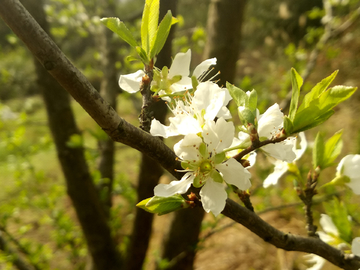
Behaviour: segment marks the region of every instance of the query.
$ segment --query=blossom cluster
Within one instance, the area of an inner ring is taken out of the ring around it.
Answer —
[[[160,136],[165,138],[181,135],[185,136],[174,146],[174,151],[181,161],[184,174],[180,181],[175,180],[168,184],[160,184],[155,187],[154,194],[159,197],[168,197],[178,194],[185,194],[191,185],[200,189],[201,202],[205,212],[212,212],[216,217],[224,209],[227,197],[226,185],[234,186],[241,190],[248,190],[251,185],[250,179],[251,175],[247,169],[231,155],[251,146],[254,133],[254,129],[250,129],[245,125],[239,128],[240,132],[235,137],[235,127],[227,106],[232,98],[227,88],[221,87],[211,80],[204,81],[210,66],[216,64],[216,58],[206,60],[196,67],[191,76],[189,69],[191,58],[191,51],[189,50],[185,53],[178,53],[175,57],[170,69],[154,70],[154,79],[151,86],[151,90],[165,100],[173,115],[169,119],[169,126],[163,125],[157,119],[152,120],[150,132],[153,136]],[[277,137],[281,134],[284,116],[278,105],[274,104],[263,115],[256,110],[256,118],[255,130],[260,142]],[[295,138],[289,138],[278,143],[264,145],[261,149],[265,154],[283,162],[292,162],[297,158],[296,142]],[[119,84],[122,89],[130,93],[138,91],[141,78],[144,74],[142,70],[138,72],[120,77]],[[243,110],[240,106],[239,113]]]

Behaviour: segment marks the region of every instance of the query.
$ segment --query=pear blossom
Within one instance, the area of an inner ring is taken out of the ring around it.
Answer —
[[[190,49],[185,53],[179,53],[175,55],[173,62],[169,70],[166,66],[162,71],[154,70],[154,79],[152,82],[152,86],[158,90],[163,90],[166,94],[174,93],[187,90],[192,88],[192,83],[189,69],[190,65],[191,57],[191,51]],[[125,91],[132,93],[138,92],[140,87],[141,80],[145,73],[143,70],[138,70],[137,72],[125,75],[121,75],[119,81],[119,86]],[[197,78],[201,78],[202,74],[207,71],[209,67],[216,64],[216,58],[212,58],[204,61],[197,66],[194,71],[192,75]]]
[[[206,212],[212,212],[216,217],[224,208],[226,203],[227,195],[223,181],[229,184],[234,185],[243,191],[247,189],[251,186],[250,179],[250,173],[238,162],[232,158],[226,160],[225,153],[222,151],[231,145],[233,138],[235,129],[232,122],[226,122],[224,118],[219,118],[217,122],[210,120],[206,122],[203,128],[202,138],[195,134],[188,134],[179,142],[174,146],[174,150],[177,156],[181,159],[185,174],[180,181],[173,181],[168,184],[160,184],[155,187],[154,192],[155,196],[168,197],[177,194],[183,194],[193,185],[199,188],[201,187],[200,194],[203,207]]]
[[[352,189],[355,194],[360,195],[360,155],[346,155],[340,162],[337,167],[337,178],[344,177],[346,178],[345,183],[348,186]]]
[[[357,238],[354,238],[352,242],[351,249],[352,253],[357,256],[360,256],[360,237],[355,237]]]
[[[278,104],[276,103],[268,108],[265,113],[260,115],[258,111],[257,112],[258,125],[257,130],[259,137],[260,141],[272,138],[283,126],[283,120],[284,116],[280,109]],[[267,144],[260,149],[268,155],[280,160],[288,162],[292,162],[296,157],[294,150],[295,138],[289,138],[281,142],[274,144]],[[250,145],[250,135],[246,133],[241,131],[238,136],[241,141],[246,142]],[[243,108],[239,107],[239,111]]]
[[[227,119],[231,118],[230,113],[226,106],[232,98],[226,88],[221,88],[213,82],[207,81],[199,84],[193,96],[187,92],[183,99],[174,100],[175,105],[172,109],[171,104],[169,106],[174,116],[169,118],[170,124],[169,126],[165,126],[155,119],[152,120],[150,132],[153,136],[161,136],[166,138],[179,135],[196,134],[202,132],[202,128],[207,120],[215,120],[215,117]]]
[[[263,183],[263,187],[266,188],[270,186],[271,185],[276,185],[281,176],[285,174],[288,171],[289,167],[289,163],[285,161],[280,160],[276,160],[272,163],[274,163],[274,171],[270,174],[266,178]],[[307,147],[307,142],[304,131],[299,133],[300,141],[300,148],[298,149],[296,148],[296,144],[293,145],[293,150],[296,156],[296,157],[293,162],[294,164],[303,155]]]

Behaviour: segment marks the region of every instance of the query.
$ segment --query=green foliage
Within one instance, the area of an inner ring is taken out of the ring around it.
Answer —
[[[162,215],[178,210],[185,208],[189,206],[181,195],[177,194],[169,197],[162,197],[156,196],[143,200],[135,206],[139,207],[148,212],[160,215]]]
[[[254,89],[250,92],[245,93],[244,91],[237,87],[227,82],[226,86],[230,93],[230,94],[238,107],[241,107],[241,110],[239,110],[239,115],[240,119],[245,126],[249,123],[256,125],[255,120],[256,116],[257,102],[257,93]]]
[[[101,19],[102,23],[126,42],[132,47],[136,49],[136,51],[142,62],[147,66],[153,58],[160,52],[164,45],[170,31],[171,25],[178,21],[174,18],[173,18],[169,10],[158,27],[159,15],[159,0],[146,0],[141,23],[141,46],[138,45],[130,30],[126,27],[124,23],[117,18],[105,18]]]
[[[341,239],[350,244],[353,238],[352,235],[352,225],[350,219],[349,221],[349,216],[347,208],[344,202],[340,202],[336,197],[332,201],[323,203],[325,209],[327,214],[329,215],[337,228],[339,232],[339,235]]]
[[[336,70],[334,73],[320,82],[305,96],[302,103],[295,114],[296,109],[295,106],[297,102],[292,103],[291,114],[290,118],[285,116],[284,123],[284,127],[287,134],[289,135],[304,131],[317,126],[324,122],[334,114],[333,108],[350,97],[356,91],[357,87],[337,86],[327,89],[328,86],[336,76],[337,72]],[[298,83],[298,79],[293,80],[293,86],[295,83],[295,88],[293,88],[293,97],[298,98],[298,94],[294,93],[300,90],[296,86]]]

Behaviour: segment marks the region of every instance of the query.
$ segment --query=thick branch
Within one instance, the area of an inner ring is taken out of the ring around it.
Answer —
[[[157,161],[166,169],[177,178],[181,178],[181,174],[174,171],[175,168],[181,168],[179,162],[175,160],[176,157],[172,150],[165,145],[160,139],[153,137],[149,134],[131,125],[117,115],[113,108],[106,103],[81,72],[77,70],[54,43],[39,26],[23,7],[18,0],[5,0],[1,1],[0,15],[9,26],[23,41],[43,65],[52,75],[81,105],[89,114],[109,135],[115,141],[124,143],[146,154]],[[228,199],[223,214],[228,217],[243,225],[266,241],[277,247],[285,250],[309,252],[321,256],[339,267],[346,269],[360,269],[360,258],[354,258],[344,255],[338,250],[330,246],[318,239],[301,237],[282,233],[264,221],[254,213],[247,209]]]

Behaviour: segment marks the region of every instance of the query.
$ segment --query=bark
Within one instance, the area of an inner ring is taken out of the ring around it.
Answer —
[[[217,62],[215,70],[221,72],[218,78],[220,78],[220,85],[225,85],[227,81],[233,83],[236,72],[236,63],[238,59],[240,48],[241,34],[241,30],[246,2],[246,0],[212,0],[209,6],[207,26],[207,41],[203,56],[205,59],[213,57],[217,57]]]
[[[91,177],[85,158],[83,148],[69,148],[66,144],[72,135],[79,133],[71,107],[69,96],[56,81],[48,73],[38,61],[35,62],[39,88],[41,88],[47,111],[49,125],[54,139],[59,160],[65,177],[67,188],[67,192],[74,206],[96,269],[120,269],[120,262],[115,246],[111,237],[111,232],[106,220],[104,211],[96,189]],[[45,31],[49,33],[49,26],[48,26],[43,8],[42,1],[25,1],[29,10],[31,10]]]
[[[101,65],[103,73],[100,88],[100,94],[109,105],[116,110],[117,103],[116,98],[119,91],[117,72],[115,65],[117,60],[117,49],[116,45],[112,39],[112,32],[105,27],[101,27],[101,31],[99,35],[99,49],[102,55],[101,60]],[[103,182],[99,185],[101,199],[103,203],[106,215],[109,220],[110,216],[110,210],[112,206],[112,196],[114,176],[115,146],[114,142],[109,136],[106,140],[98,142],[100,152],[99,169]],[[113,1],[100,1],[101,9],[103,10],[104,16],[109,17],[114,16],[115,7]]]
[[[150,241],[153,219],[153,214],[146,212],[139,208],[136,208],[136,213],[131,236],[131,243],[128,251],[127,258],[126,269],[133,270],[142,269],[142,267]],[[163,170],[160,164],[146,155],[147,154],[142,154],[141,159],[140,171],[138,179],[137,196],[139,201],[153,196],[153,189],[158,184],[159,180],[163,173]],[[155,64],[158,68],[162,69],[163,66],[171,66],[172,42],[174,30],[174,25],[170,32],[167,40],[162,50],[158,56]],[[163,123],[165,120],[167,108],[163,101],[159,101],[150,108],[153,112],[156,119]],[[160,3],[160,20],[163,18],[167,11],[171,10],[174,17],[176,14],[176,9],[177,1],[162,0]]]
[[[141,130],[131,125],[119,116],[115,112],[102,98],[80,71],[76,69],[53,42],[26,11],[18,0],[1,0],[0,16],[20,39],[24,42],[30,50],[47,69],[52,76],[72,95],[89,114],[108,134],[115,141],[121,142],[146,154],[158,162],[176,178],[180,179],[182,174],[174,170],[181,168],[179,162],[175,160],[175,153],[160,140]],[[267,242],[279,248],[287,250],[313,253],[324,258],[343,269],[360,269],[360,257],[342,254],[343,252],[317,239],[292,235],[283,233],[264,221],[253,212],[227,198],[225,209],[222,213],[247,228]]]

